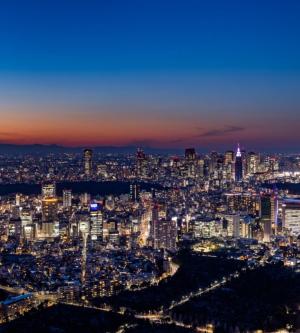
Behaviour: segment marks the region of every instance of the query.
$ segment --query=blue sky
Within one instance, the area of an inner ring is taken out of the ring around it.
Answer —
[[[61,0],[25,1],[7,0],[0,3],[0,113],[4,120],[5,131],[0,132],[0,142],[33,142],[77,144],[80,140],[84,144],[129,144],[133,142],[146,142],[155,146],[194,145],[201,148],[222,148],[243,140],[245,147],[256,149],[280,149],[295,150],[300,137],[296,125],[299,120],[300,47],[300,2],[287,0],[233,1],[167,1],[99,1]],[[56,121],[68,122],[71,114],[74,118],[67,141]],[[86,127],[86,133],[80,128],[80,138],[72,141],[72,137],[80,125]],[[142,127],[147,121],[154,127],[143,134]],[[103,133],[99,136],[95,127],[97,122],[103,126]],[[205,137],[207,131],[218,135]],[[227,128],[236,128],[231,133]]]

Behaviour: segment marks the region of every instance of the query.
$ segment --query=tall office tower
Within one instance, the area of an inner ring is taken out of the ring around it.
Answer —
[[[137,149],[136,158],[136,176],[139,177],[145,177],[147,174],[147,161],[146,156],[143,150],[139,148]]]
[[[83,158],[84,170],[84,174],[87,176],[91,176],[92,172],[92,163],[93,151],[90,149],[85,149],[83,153]]]
[[[91,200],[91,196],[90,194],[85,192],[86,193],[82,193],[80,196],[80,201],[81,205],[85,206],[89,205],[89,204]]]
[[[34,236],[35,227],[34,226],[31,213],[29,210],[25,209],[24,211],[24,208],[21,212],[20,216],[21,222],[22,231],[22,235],[25,239],[29,240],[33,240]]]
[[[20,216],[22,224],[22,229],[25,226],[33,223],[32,218],[31,212],[28,210],[23,209],[21,212]]]
[[[185,159],[187,160],[194,161],[196,158],[196,153],[195,148],[189,148],[185,149]]]
[[[231,151],[226,151],[224,155],[224,166],[226,178],[227,181],[231,181],[234,177],[233,170],[234,170],[233,165],[234,167],[234,151],[233,151],[229,150]]]
[[[272,212],[272,199],[271,195],[267,194],[262,194],[261,197],[260,214],[261,220],[263,227],[264,232],[264,236],[263,238],[264,242],[270,242],[272,231],[272,222],[271,218]]]
[[[55,237],[58,236],[58,220],[57,216],[58,202],[57,198],[44,198],[42,201],[42,224],[41,229],[39,232],[40,239],[41,238]]]
[[[187,170],[187,176],[191,178],[194,178],[196,175],[196,153],[194,148],[189,148],[185,149],[185,157]]]
[[[274,189],[272,194],[271,197],[271,226],[273,230],[275,235],[277,235],[278,229],[278,212],[279,206],[278,193],[276,189]]]
[[[108,166],[105,164],[98,164],[97,167],[97,175],[102,177],[103,178],[107,178],[108,176]]]
[[[130,194],[131,200],[135,202],[139,201],[140,197],[140,184],[136,183],[132,183],[134,184],[130,184]]]
[[[54,183],[46,183],[42,185],[42,197],[43,199],[48,198],[55,198],[56,196],[56,187]]]
[[[15,204],[16,206],[20,206],[21,202],[21,194],[17,193],[15,196]]]
[[[247,156],[247,174],[251,175],[255,174],[258,170],[259,161],[259,157],[256,153],[252,152],[249,152]]]
[[[154,219],[153,222],[153,244],[155,249],[162,249],[160,248],[171,250],[175,250],[176,248],[177,234],[177,223],[175,219],[168,220],[166,219]]]
[[[224,163],[225,165],[232,164],[234,161],[234,151],[230,150],[231,151],[226,151],[224,157]]]
[[[72,191],[69,189],[64,189],[63,192],[63,207],[66,208],[70,208],[72,205]]]
[[[90,231],[90,226],[89,221],[82,219],[79,223],[79,229],[80,235],[81,235],[83,240],[82,257],[82,261],[81,270],[82,268],[81,275],[81,281],[83,285],[85,282],[86,273],[86,269],[87,249],[87,241]]]
[[[292,235],[295,236],[299,236],[300,234],[300,200],[296,199],[285,199],[282,205],[283,228],[287,231]]]
[[[57,220],[57,206],[58,200],[55,198],[46,198],[42,200],[42,221],[45,222],[53,222]]]
[[[210,174],[214,172],[217,166],[217,162],[219,157],[217,152],[213,151],[210,154],[209,168],[209,172]]]
[[[92,203],[91,205],[90,203],[90,211],[91,231],[91,239],[94,240],[102,240],[103,236],[103,220],[102,211],[100,205],[96,203]]]
[[[108,211],[112,211],[115,207],[115,201],[113,196],[108,196],[105,200],[105,207]]]
[[[198,167],[199,175],[201,178],[204,177],[204,167],[205,163],[203,159],[200,159],[198,162]]]
[[[235,159],[235,181],[239,182],[240,181],[243,179],[243,164],[242,155],[240,150],[240,146],[238,144],[237,151]]]
[[[150,235],[150,223],[152,216],[152,212],[150,207],[141,215],[139,229],[140,229],[139,242],[140,246],[144,246],[146,245]]]
[[[227,214],[223,216],[226,221],[227,232],[227,236],[237,238],[239,238],[240,234],[240,215],[238,214]]]

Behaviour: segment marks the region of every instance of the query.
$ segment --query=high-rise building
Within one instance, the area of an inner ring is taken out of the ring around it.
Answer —
[[[161,249],[161,248],[165,249],[174,250],[176,249],[177,231],[177,223],[175,219],[154,219],[153,222],[153,244],[155,249]]]
[[[33,239],[35,235],[35,225],[33,224],[32,217],[30,210],[26,209],[22,209],[20,216],[21,219],[22,235],[25,239],[29,240],[33,240]]]
[[[296,199],[285,199],[282,205],[283,228],[288,231],[291,235],[297,236],[300,235],[300,200]]]
[[[139,148],[137,151],[136,156],[136,176],[139,177],[145,177],[147,174],[147,161],[146,156],[143,150]]]
[[[70,208],[72,205],[72,191],[69,189],[64,189],[63,192],[63,207],[66,208]]]
[[[58,211],[58,201],[56,197],[56,189],[55,184],[51,183],[42,185],[42,223],[38,230],[38,238],[49,238],[53,237],[58,236],[58,219],[57,215]]]
[[[131,185],[130,183],[130,196],[132,201],[137,202],[139,200],[140,196],[140,184],[136,183],[132,183]]]
[[[255,174],[258,170],[259,161],[259,157],[256,153],[252,152],[249,152],[247,156],[247,174],[251,175]]]
[[[17,193],[15,196],[15,204],[16,206],[20,206],[21,202],[21,194]]]
[[[225,154],[224,159],[224,163],[225,165],[232,164],[234,161],[234,151],[230,150],[231,151],[226,151]]]
[[[38,233],[40,238],[49,238],[53,237],[58,236],[58,218],[57,216],[58,202],[57,198],[44,198],[42,201],[42,223]]]
[[[240,181],[243,179],[243,163],[242,156],[239,145],[238,146],[235,159],[235,181],[239,182]]]
[[[272,214],[272,199],[271,195],[267,194],[263,194],[261,197],[260,213],[261,221],[263,226],[264,236],[263,238],[264,242],[270,242],[270,240],[272,232],[272,222],[271,218]]]
[[[271,221],[272,229],[274,230],[274,234],[276,235],[278,231],[278,209],[279,207],[278,194],[276,189],[274,189],[274,190],[271,197]]]
[[[85,149],[83,153],[84,170],[84,174],[87,176],[91,176],[92,172],[92,163],[93,151],[90,149]]]
[[[47,223],[53,222],[57,220],[57,206],[58,200],[55,198],[46,198],[42,200],[42,221],[45,222],[49,222]]]
[[[196,153],[195,148],[186,148],[185,151],[185,158],[186,160],[190,160],[194,161],[196,158]]]
[[[90,194],[85,192],[86,193],[82,193],[80,196],[80,201],[81,205],[86,206],[90,203],[91,199],[91,195]]]
[[[102,240],[103,236],[103,220],[102,211],[100,205],[96,203],[92,203],[91,205],[90,203],[90,211],[91,231],[91,239],[94,240]]]
[[[43,199],[48,198],[55,198],[56,196],[56,187],[54,183],[46,183],[42,185],[42,197]]]

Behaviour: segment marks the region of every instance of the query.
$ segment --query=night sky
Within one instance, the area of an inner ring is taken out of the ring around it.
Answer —
[[[1,0],[0,6],[0,143],[53,143],[71,146],[80,145],[135,145],[157,147],[179,147],[194,146],[200,149],[232,149],[238,141],[246,150],[300,151],[300,0],[293,0],[218,0],[171,0],[109,0],[103,1],[81,0]]]

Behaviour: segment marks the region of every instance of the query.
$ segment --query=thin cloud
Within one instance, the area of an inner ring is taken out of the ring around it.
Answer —
[[[213,137],[226,135],[232,133],[244,131],[246,128],[239,126],[226,126],[226,127],[219,129],[214,129],[207,131],[203,133],[201,133],[196,137]]]

